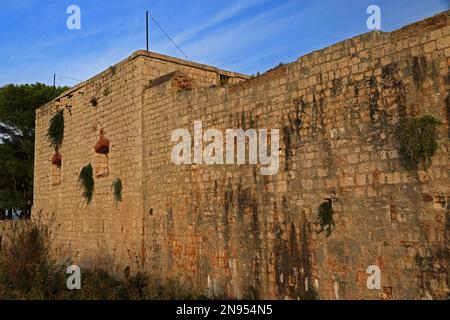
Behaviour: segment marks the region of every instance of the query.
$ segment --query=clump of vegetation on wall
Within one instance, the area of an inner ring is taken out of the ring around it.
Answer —
[[[92,97],[90,100],[90,102],[91,106],[96,107],[98,105],[98,101],[96,97]]]
[[[84,189],[84,191],[83,195],[85,198],[88,204],[91,203],[93,195],[94,185],[93,169],[91,164],[89,162],[89,164],[82,168],[82,169],[79,176],[79,180],[82,185]]]
[[[334,217],[333,219],[334,210],[332,206],[332,202],[333,201],[329,200],[324,202],[319,206],[318,219],[318,223],[320,227],[318,233],[320,233],[324,231],[326,231],[326,235],[328,238],[331,234],[332,230],[332,226],[336,225],[335,224]]]
[[[440,125],[440,121],[429,115],[427,115],[420,118],[411,118],[402,120],[399,124],[397,131],[397,136],[399,144],[399,153],[402,159],[403,164],[407,170],[416,170],[420,168],[427,169],[431,164],[433,155],[434,155],[437,149],[438,132],[436,128]]]
[[[112,91],[110,86],[106,86],[103,91],[103,94],[105,97],[111,94]]]
[[[112,186],[112,187],[114,195],[114,199],[116,203],[121,202],[122,200],[122,182],[120,178],[117,178],[113,181]]]
[[[108,69],[111,74],[111,75],[115,75],[116,73],[116,66],[110,66]]]
[[[61,146],[63,142],[64,136],[64,112],[65,111],[61,110],[54,115],[50,121],[50,124],[47,135],[50,141],[52,147],[57,148]]]

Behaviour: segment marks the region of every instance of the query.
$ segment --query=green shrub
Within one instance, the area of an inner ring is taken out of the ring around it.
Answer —
[[[50,141],[52,147],[57,148],[61,146],[63,142],[64,134],[64,112],[65,111],[61,110],[54,115],[50,121],[50,124],[47,135]]]
[[[84,189],[84,191],[83,195],[85,198],[88,204],[91,203],[93,196],[94,184],[93,169],[91,164],[89,162],[89,164],[82,168],[82,169],[79,176],[79,180],[82,185]]]
[[[28,220],[19,222],[13,226],[5,245],[2,248],[0,255],[0,299],[53,299],[57,297],[59,292],[66,287],[64,269],[61,265],[56,264],[50,257],[51,241],[49,228],[38,220]]]
[[[399,124],[397,131],[397,135],[399,146],[399,153],[402,159],[403,164],[407,170],[416,170],[420,168],[426,169],[431,165],[433,156],[438,148],[437,142],[438,136],[437,126],[440,125],[440,121],[429,115],[419,118],[411,118],[402,120]]]

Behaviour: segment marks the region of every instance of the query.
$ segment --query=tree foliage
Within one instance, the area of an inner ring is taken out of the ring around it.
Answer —
[[[34,84],[16,85],[11,84],[0,87],[0,209],[27,209],[32,205],[33,185],[34,148],[35,130],[35,112],[37,108],[43,105],[68,88],[63,87],[59,87],[55,90],[50,86],[43,84],[38,83]]]

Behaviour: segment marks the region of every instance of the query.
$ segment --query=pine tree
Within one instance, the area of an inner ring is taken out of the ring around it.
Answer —
[[[62,92],[68,88],[57,87],[55,91],[54,88],[40,83],[35,84],[15,85],[11,84],[0,87],[0,211],[8,209],[18,209],[22,211],[22,215],[28,215],[32,204],[33,192],[34,141],[35,133],[35,113],[36,109],[51,100]]]

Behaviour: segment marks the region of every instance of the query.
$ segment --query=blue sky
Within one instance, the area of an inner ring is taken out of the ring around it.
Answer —
[[[136,50],[145,49],[145,10],[149,11],[188,55],[190,60],[212,65],[229,70],[250,74],[264,71],[283,62],[294,61],[297,57],[353,36],[366,32],[367,7],[372,4],[380,5],[383,31],[389,31],[449,9],[449,0],[310,0],[239,0],[169,0],[163,1],[135,0],[2,0],[0,10],[0,85],[11,83],[32,83],[37,82],[52,83],[54,73],[76,79],[85,80],[125,58]],[[150,26],[150,50],[169,55],[184,58],[151,21]],[[81,30],[70,30],[66,28],[67,7],[74,4],[81,8]],[[57,85],[76,85],[76,81],[57,76]]]

